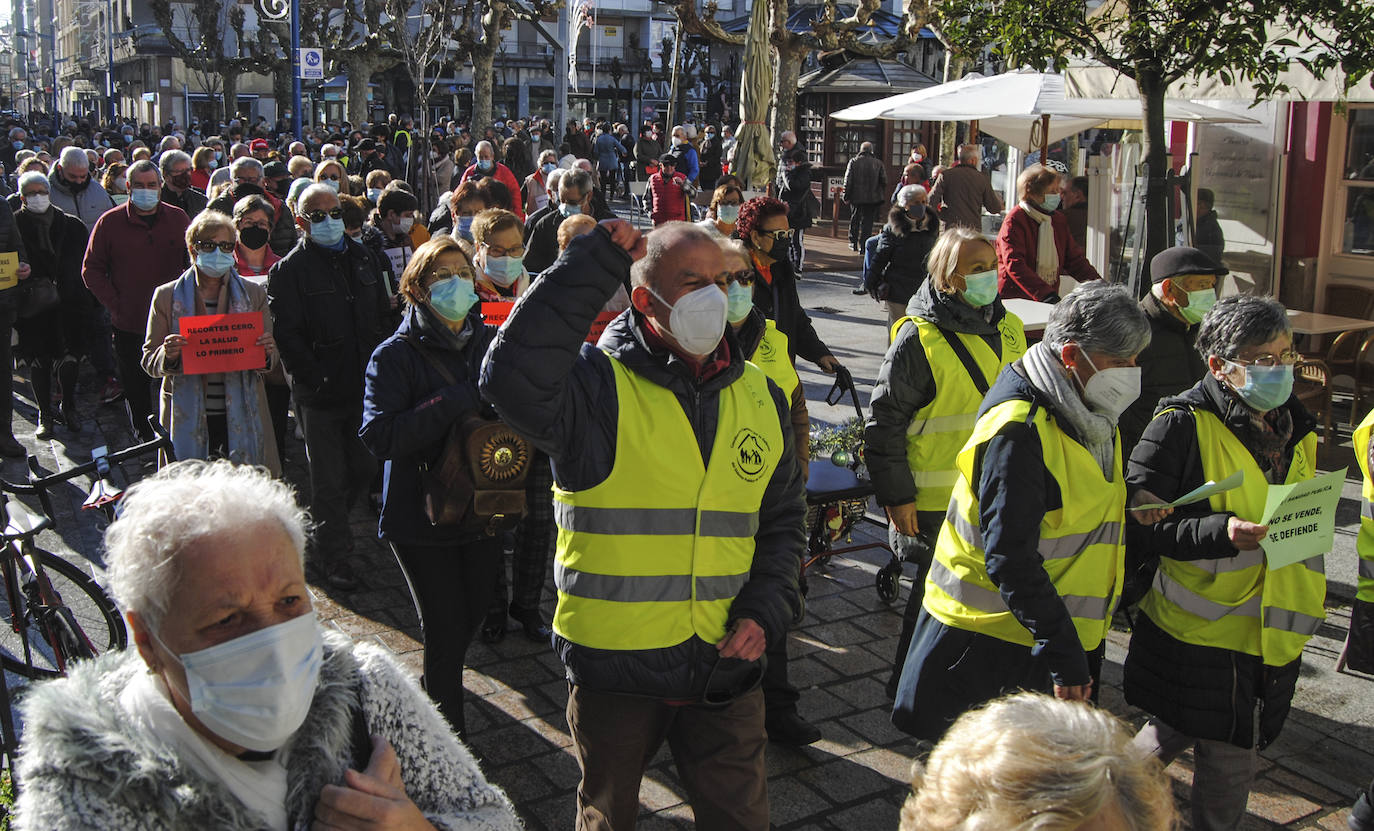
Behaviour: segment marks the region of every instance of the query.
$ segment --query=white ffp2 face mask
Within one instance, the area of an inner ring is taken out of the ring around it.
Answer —
[[[1083,387],[1083,395],[1085,402],[1092,411],[1109,418],[1114,422],[1118,420],[1121,413],[1139,397],[1141,389],[1141,368],[1137,366],[1097,368],[1085,350],[1079,350],[1090,366],[1095,370],[1094,374]]]
[[[716,348],[724,332],[728,307],[727,294],[714,283],[692,291],[680,297],[676,304],[670,303],[651,288],[645,287],[671,310],[668,322],[662,325],[684,350],[692,356],[700,358],[711,354]]]
[[[214,646],[177,656],[185,671],[192,712],[215,734],[232,743],[262,753],[280,748],[304,722],[314,695],[323,658],[323,642],[314,611]]]

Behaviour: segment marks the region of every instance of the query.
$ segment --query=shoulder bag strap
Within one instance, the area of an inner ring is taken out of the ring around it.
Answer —
[[[981,369],[958,334],[948,330],[944,335],[951,348],[964,366],[975,386],[981,395],[986,396],[990,388],[989,383]]]
[[[453,385],[458,382],[452,373],[434,353],[423,345],[421,339],[410,334],[410,333],[400,335],[401,339],[407,342],[419,352],[438,372],[447,384]]]

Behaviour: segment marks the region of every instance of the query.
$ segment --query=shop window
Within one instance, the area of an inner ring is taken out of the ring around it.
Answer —
[[[876,147],[880,139],[879,128],[876,124],[849,123],[836,121],[834,125],[834,139],[832,156],[828,163],[833,166],[845,168],[851,159],[859,155],[860,146],[866,141],[873,142]]]
[[[921,121],[894,121],[892,125],[892,140],[889,163],[900,170],[904,168],[908,161],[911,149],[922,142]]]
[[[1344,217],[1340,249],[1342,253],[1374,258],[1374,107],[1352,108],[1349,112],[1344,177],[1341,187],[1345,197],[1336,203],[1344,205]]]
[[[817,111],[806,107],[802,112],[799,119],[799,141],[806,150],[808,159],[814,164],[818,164],[822,161],[824,154],[824,133],[825,119],[824,115]]]

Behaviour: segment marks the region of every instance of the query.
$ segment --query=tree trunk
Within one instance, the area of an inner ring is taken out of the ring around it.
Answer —
[[[938,164],[949,166],[957,162],[957,122],[944,121],[940,123],[940,145],[937,150],[936,159]],[[959,79],[963,74],[968,64],[968,59],[957,55],[947,48],[943,79],[943,84]]]
[[[779,145],[782,132],[795,131],[797,120],[796,110],[798,82],[802,61],[805,51],[797,48],[780,48],[776,50],[777,58],[775,69],[772,109],[772,137],[774,146]],[[798,146],[804,146],[802,139],[798,136]],[[821,160],[810,160],[814,163]]]
[[[472,51],[473,72],[473,110],[470,127],[473,136],[480,137],[483,130],[493,122],[494,59],[496,51],[492,44],[498,43],[500,39],[488,39],[486,43]]]
[[[1137,68],[1137,80],[1145,120],[1145,161],[1147,168],[1147,180],[1145,214],[1146,230],[1141,263],[1136,264],[1135,273],[1142,273],[1155,254],[1169,247],[1170,204],[1166,178],[1169,169],[1164,111],[1166,85],[1158,70]],[[1141,295],[1148,282],[1142,278],[1137,285]]]
[[[346,120],[355,125],[360,125],[368,120],[367,96],[371,78],[378,65],[378,61],[354,54],[349,56],[341,61],[347,79],[346,96]]]
[[[682,85],[683,43],[683,23],[679,13],[675,30],[670,88],[668,104],[668,117],[667,126],[669,131],[682,120],[682,112],[678,105],[679,91]]]
[[[223,83],[223,92],[222,99],[224,111],[224,118],[226,122],[234,118],[237,113],[237,91],[239,72],[226,69],[221,72]]]

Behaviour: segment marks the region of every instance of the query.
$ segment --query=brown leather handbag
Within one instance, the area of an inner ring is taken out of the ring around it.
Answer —
[[[420,481],[424,510],[432,525],[457,528],[476,534],[491,536],[513,527],[526,511],[525,487],[532,456],[530,443],[498,419],[473,412],[459,417],[449,429],[440,452],[433,462],[420,464]],[[449,385],[457,381],[447,367],[415,337],[405,336],[406,340],[430,362]]]

